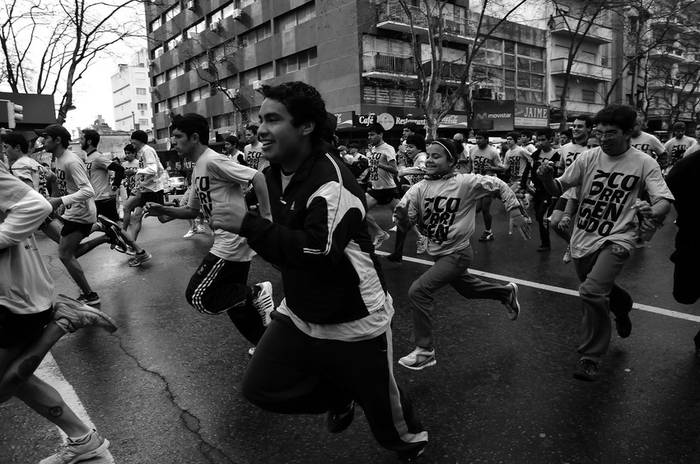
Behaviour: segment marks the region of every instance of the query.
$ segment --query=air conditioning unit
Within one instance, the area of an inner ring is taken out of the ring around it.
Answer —
[[[210,65],[209,61],[205,61],[201,63],[200,68],[200,69],[204,70],[208,70],[210,66]]]
[[[188,10],[193,11],[196,9],[196,4],[195,0],[186,0],[185,5]]]
[[[260,80],[255,80],[254,82],[253,80],[252,86],[254,91],[258,91],[262,89],[263,85],[263,82]]]
[[[242,10],[239,8],[237,8],[233,10],[232,15],[231,15],[233,19],[240,20],[242,17]]]
[[[505,100],[505,92],[496,92],[496,100]]]
[[[240,89],[238,88],[231,88],[221,87],[221,89],[220,90],[225,93],[229,93],[233,95],[233,97],[237,97],[240,93]]]

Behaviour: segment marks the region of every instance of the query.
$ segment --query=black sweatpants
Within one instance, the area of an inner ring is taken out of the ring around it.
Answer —
[[[545,220],[551,213],[555,202],[549,193],[537,191],[533,197],[533,201],[535,213],[535,216],[539,226],[539,231],[541,243],[541,246],[546,247],[550,247],[549,225]]]
[[[313,338],[300,331],[289,318],[275,311],[272,315],[272,320],[260,342],[244,376],[242,393],[252,403],[268,411],[289,414],[318,414],[340,409],[354,399],[363,409],[373,434],[382,447],[399,452],[406,452],[422,446],[427,442],[428,434],[414,417],[410,402],[398,387],[393,374],[393,356],[390,327],[386,333],[372,339],[356,342],[349,342]]]
[[[250,262],[238,262],[225,260],[208,253],[191,279],[186,290],[186,299],[197,311],[207,314],[219,314],[225,311],[234,324],[243,336],[253,344],[257,344],[265,330],[262,318],[252,304],[252,290],[247,284]]]

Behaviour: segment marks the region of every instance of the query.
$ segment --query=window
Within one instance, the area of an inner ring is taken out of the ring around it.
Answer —
[[[147,119],[139,119],[139,126],[141,127],[145,127],[149,125],[149,120]]]
[[[194,102],[210,97],[210,91],[209,86],[205,86],[194,90],[187,93],[187,102]]]
[[[160,101],[162,102],[157,102],[155,106],[155,111],[156,113],[165,112],[167,109],[167,102],[165,101]]]
[[[184,64],[181,64],[177,66],[172,68],[167,71],[167,80],[172,80],[179,76],[184,74],[185,72],[185,68]]]
[[[281,75],[307,68],[316,64],[317,60],[317,56],[316,47],[314,47],[301,52],[279,60],[277,62],[277,75]]]
[[[147,95],[147,92],[145,88],[136,88],[136,94],[139,95]]]
[[[165,48],[168,50],[173,50],[182,40],[182,35],[178,34],[169,40],[165,43]]]
[[[377,104],[391,104],[392,106],[409,107],[415,108],[416,104],[416,98],[415,91],[409,89],[395,88],[387,88],[370,85],[363,85],[362,100],[364,103]]]
[[[256,43],[270,37],[272,33],[270,21],[266,23],[239,36],[240,46],[243,47]]]
[[[234,113],[229,113],[227,114],[214,116],[212,125],[214,129],[217,129],[228,126],[233,126],[235,123]]]
[[[236,39],[234,38],[212,49],[212,59],[216,61],[222,62],[227,59],[233,59],[237,49],[236,43]]]
[[[210,25],[219,21],[221,21],[224,19],[223,10],[224,9],[220,9],[215,11],[208,17],[208,24],[211,24]]]
[[[158,29],[162,24],[162,19],[160,16],[149,23],[149,31],[153,32],[154,31]]]
[[[160,85],[164,83],[166,79],[165,73],[163,73],[156,75],[154,78],[154,86],[156,86]]]
[[[167,100],[168,104],[168,108],[172,109],[177,108],[186,104],[187,102],[187,95],[188,94],[184,93],[177,96],[171,98]]]
[[[184,31],[184,36],[190,39],[194,37],[196,35],[202,32],[206,29],[206,23],[204,19],[202,19]]]
[[[587,89],[582,89],[581,94],[583,103],[584,102],[593,103],[597,102],[596,101],[595,91]]]
[[[174,5],[174,6],[166,11],[163,16],[164,21],[162,22],[166,22],[172,20],[175,16],[181,12],[181,9],[179,1]]]
[[[291,30],[300,24],[310,20],[316,16],[315,9],[315,3],[312,2],[283,15],[282,15],[275,19],[275,29],[276,33]]]
[[[154,59],[159,57],[159,56],[163,55],[164,51],[164,47],[162,46],[158,46],[160,47],[155,48],[152,53],[152,58]]]
[[[148,104],[146,103],[137,103],[137,109],[143,111],[144,111],[148,109]]]
[[[274,77],[273,66],[271,62],[241,73],[241,86],[252,85],[253,82],[259,80],[265,80]]]
[[[223,18],[227,18],[232,16],[234,11],[236,8],[235,3],[232,1],[222,9],[222,16]]]

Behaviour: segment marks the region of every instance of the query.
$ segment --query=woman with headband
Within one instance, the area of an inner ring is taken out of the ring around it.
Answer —
[[[425,167],[426,177],[409,189],[395,209],[395,219],[399,228],[406,230],[415,224],[420,232],[428,238],[427,252],[435,258],[435,263],[411,285],[409,292],[414,324],[415,349],[399,360],[399,364],[410,369],[419,370],[436,364],[434,344],[432,333],[432,319],[434,292],[449,283],[465,298],[474,299],[481,298],[501,301],[505,306],[511,320],[517,319],[520,311],[517,286],[514,282],[503,285],[485,281],[467,272],[474,256],[469,241],[475,229],[476,202],[481,198],[495,194],[500,197],[510,215],[513,226],[519,230],[525,239],[530,239],[530,220],[523,211],[515,195],[506,183],[495,177],[470,174],[460,174],[455,171],[459,152],[453,141],[446,139],[437,139],[428,146]]]

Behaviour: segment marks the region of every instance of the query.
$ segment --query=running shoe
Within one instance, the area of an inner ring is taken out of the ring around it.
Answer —
[[[563,263],[567,264],[571,262],[572,260],[572,258],[570,250],[570,246],[567,245],[567,247],[562,259]]]
[[[481,242],[492,241],[495,239],[494,234],[490,231],[484,231],[478,240]]]
[[[194,236],[196,232],[194,227],[191,227],[183,236],[183,238],[190,238]]]
[[[573,377],[579,380],[588,381],[593,381],[597,380],[599,372],[598,364],[594,361],[589,359],[580,359],[577,364],[574,372]]]
[[[108,453],[109,441],[103,438],[93,429],[83,442],[77,443],[68,439],[66,444],[62,446],[58,452],[51,456],[41,460],[39,464],[71,464],[100,457],[106,457]]]
[[[252,303],[253,307],[257,310],[262,320],[264,326],[268,326],[271,320],[270,317],[271,312],[275,309],[274,305],[272,283],[267,281],[256,284],[254,287],[255,291]]]
[[[335,434],[339,433],[347,429],[351,424],[354,418],[355,410],[355,402],[350,400],[350,403],[341,410],[335,411],[328,411],[326,424],[328,432]]]
[[[79,329],[90,326],[94,326],[101,327],[111,333],[117,330],[116,324],[108,315],[77,300],[71,298],[65,295],[59,294],[55,304],[53,318],[56,324],[69,334]]]
[[[416,253],[420,255],[426,253],[427,251],[428,244],[428,240],[427,236],[421,235],[419,235],[419,237],[416,242]]]
[[[130,267],[137,267],[148,261],[152,258],[152,255],[144,250],[144,251],[135,254],[128,262]]]
[[[381,247],[381,246],[384,242],[385,241],[390,238],[390,235],[386,232],[382,230],[381,233],[376,236],[375,237],[373,241],[373,245],[375,249],[377,249]]]
[[[508,300],[504,301],[503,303],[506,308],[509,318],[513,321],[517,319],[519,315],[521,310],[518,298],[518,285],[512,282],[506,285],[511,288],[511,294]]]
[[[617,297],[614,306],[611,301],[610,308],[611,312],[615,315],[615,319],[616,331],[621,338],[626,338],[630,336],[632,328],[632,324],[629,315],[633,307],[633,300],[627,293],[624,299],[621,303]]]
[[[389,232],[397,232],[397,227],[396,225],[392,227],[389,230]]]
[[[250,357],[252,357],[254,355],[256,348],[255,346],[251,347],[250,347],[247,352]]]
[[[415,447],[407,451],[398,452],[398,457],[401,462],[415,462],[418,458],[424,454],[425,449],[427,445],[427,441],[419,444]]]
[[[197,234],[207,234],[207,228],[202,224],[197,224],[195,227],[194,233]]]
[[[398,363],[404,367],[413,370],[421,370],[427,367],[436,365],[435,350],[430,350],[420,347],[416,347],[411,353],[399,359]]]
[[[97,293],[95,292],[92,292],[88,293],[84,293],[80,295],[77,299],[80,303],[90,305],[100,304],[100,299]]]

